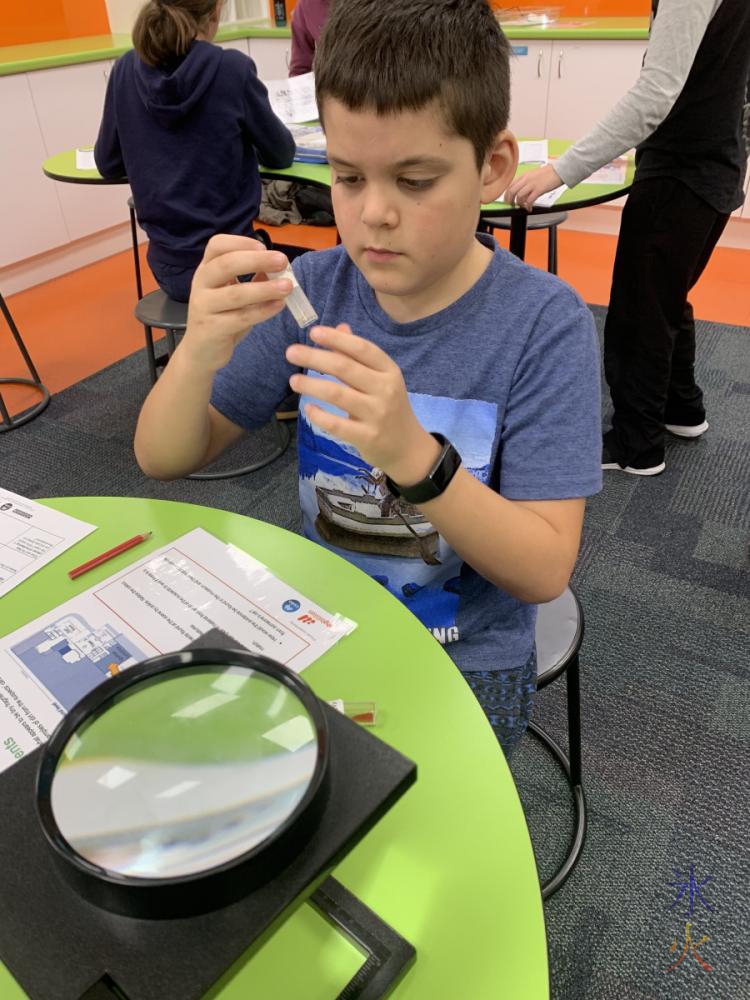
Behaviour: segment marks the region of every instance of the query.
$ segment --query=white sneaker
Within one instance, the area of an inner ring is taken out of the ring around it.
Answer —
[[[615,462],[602,462],[602,470],[619,471],[640,476],[654,476],[664,472],[667,463],[663,462],[655,466],[644,468],[638,468],[629,466],[623,467]]]
[[[681,425],[665,424],[665,429],[672,434],[679,437],[691,439],[699,437],[709,429],[709,424],[705,419],[701,424],[693,425]]]

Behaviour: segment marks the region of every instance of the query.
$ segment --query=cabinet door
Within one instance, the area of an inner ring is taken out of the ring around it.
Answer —
[[[520,41],[512,43],[511,68],[511,104],[510,127],[517,137],[545,137],[552,43],[552,41]]]
[[[51,155],[68,149],[93,145],[98,133],[107,81],[113,63],[105,61],[42,70],[29,74],[31,90],[47,153]],[[85,185],[48,181],[56,186],[71,240],[75,240],[128,221],[127,200],[131,192],[127,185]]]
[[[0,105],[3,109],[3,141],[0,159],[0,268],[67,243],[69,238],[54,183],[42,173],[42,164],[47,155],[35,113],[27,73],[0,77]]]
[[[607,114],[638,78],[646,48],[645,43],[637,41],[589,41],[553,42],[546,130],[547,137],[574,140],[583,136]]]
[[[258,74],[261,80],[280,80],[288,77],[291,47],[291,39],[281,38],[249,38],[249,49],[251,58],[255,61]]]

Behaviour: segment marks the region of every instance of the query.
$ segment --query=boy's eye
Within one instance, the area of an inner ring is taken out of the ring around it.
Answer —
[[[350,187],[354,186],[361,181],[362,178],[358,175],[343,175],[337,174],[335,177],[335,183]]]
[[[422,191],[427,189],[435,183],[435,178],[418,179],[403,177],[399,179],[400,184],[409,191]]]

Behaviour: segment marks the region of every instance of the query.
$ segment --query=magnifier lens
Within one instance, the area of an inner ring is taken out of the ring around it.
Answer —
[[[103,870],[132,878],[167,879],[208,871],[250,851],[275,833],[294,811],[310,786],[316,767],[318,743],[314,721],[295,692],[274,677],[242,666],[198,665],[154,676],[123,691],[101,714],[82,723],[67,742],[56,767],[51,786],[51,807],[61,834],[77,854]]]

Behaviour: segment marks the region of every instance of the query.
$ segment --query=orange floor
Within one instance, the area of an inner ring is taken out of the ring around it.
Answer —
[[[125,252],[7,298],[8,304],[44,384],[54,393],[143,347],[143,329],[133,316],[135,293],[131,252]],[[718,248],[691,299],[699,318],[740,325],[750,325],[750,282],[747,277],[750,260],[747,251]],[[560,273],[591,304],[607,304],[615,245],[615,237],[561,230],[559,251]],[[277,241],[316,247],[333,245],[332,230],[287,225],[281,229],[267,227]],[[0,376],[24,375],[23,363],[4,324],[0,318]],[[546,233],[530,233],[526,259],[540,267],[546,267]],[[31,390],[3,387],[3,395],[11,412],[18,412],[36,399]],[[147,290],[155,287],[144,261]],[[500,242],[507,241],[507,233],[496,233]]]

